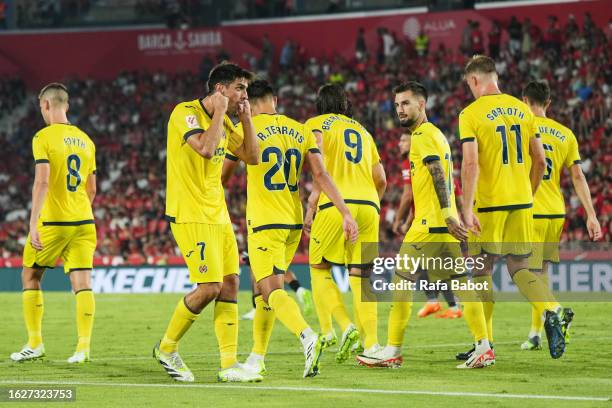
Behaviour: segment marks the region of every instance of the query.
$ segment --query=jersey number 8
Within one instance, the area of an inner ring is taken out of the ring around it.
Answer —
[[[66,176],[67,189],[71,192],[76,192],[78,187],[82,181],[81,176],[79,172],[81,164],[79,156],[75,154],[70,154],[67,159],[67,165],[68,173]],[[74,181],[74,183],[71,182]]]

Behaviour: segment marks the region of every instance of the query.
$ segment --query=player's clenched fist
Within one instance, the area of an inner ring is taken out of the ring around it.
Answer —
[[[343,228],[345,236],[345,239],[349,241],[353,244],[356,242],[359,234],[358,230],[358,226],[356,222],[350,214],[347,214],[343,219]]]
[[[238,104],[238,116],[241,121],[246,120],[248,120],[251,116],[251,111],[250,104],[248,100],[244,100]]]
[[[222,94],[221,92],[217,91],[211,97],[211,101],[212,101],[215,112],[218,110],[222,112],[226,112],[228,107],[229,98]]]

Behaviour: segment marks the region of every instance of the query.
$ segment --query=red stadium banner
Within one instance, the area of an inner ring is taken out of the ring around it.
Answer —
[[[216,28],[177,30],[107,30],[74,32],[14,33],[0,33],[0,75],[21,75],[31,89],[47,82],[73,76],[101,78],[113,78],[122,70],[157,70],[172,72],[189,70],[196,72],[204,55],[215,55],[222,49],[241,64],[245,55],[259,56],[263,37],[266,33],[275,47],[276,62],[283,44],[289,39],[305,47],[307,55],[332,58],[337,55],[351,58],[354,54],[355,38],[359,28],[364,27],[368,52],[375,54],[378,47],[377,29],[384,26],[400,40],[413,39],[422,31],[430,37],[430,49],[435,49],[441,45],[455,49],[461,42],[462,34],[468,20],[478,21],[485,37],[494,19],[504,24],[514,15],[521,21],[528,18],[542,29],[546,28],[548,15],[556,15],[563,25],[570,14],[575,14],[578,24],[582,24],[583,14],[589,12],[597,25],[604,26],[610,17],[610,0],[596,0],[554,4],[546,4],[448,12],[416,14],[399,10],[397,14],[368,17],[347,18],[341,14],[318,21],[314,17],[305,21],[285,21],[232,25]]]

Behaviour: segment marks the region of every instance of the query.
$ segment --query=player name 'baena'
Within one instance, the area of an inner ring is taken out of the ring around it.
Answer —
[[[82,140],[80,138],[72,137],[65,137],[64,140],[64,144],[68,146],[75,146],[85,150],[86,147],[86,143]]]
[[[518,116],[522,120],[525,116],[524,112],[521,111],[516,108],[512,107],[495,107],[491,112],[487,114],[487,118],[492,121],[499,116],[505,115],[506,116]]]
[[[277,134],[282,135],[286,135],[295,139],[298,143],[302,143],[304,141],[304,137],[299,131],[287,126],[281,126],[283,127],[275,126],[269,126],[264,129],[264,132],[259,132],[257,135],[258,138],[263,141],[269,137]]]

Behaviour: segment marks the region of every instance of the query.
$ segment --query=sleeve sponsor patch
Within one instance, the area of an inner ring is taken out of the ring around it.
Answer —
[[[196,129],[201,128],[201,127],[197,119],[196,115],[187,115],[185,118],[187,126],[190,129]]]

